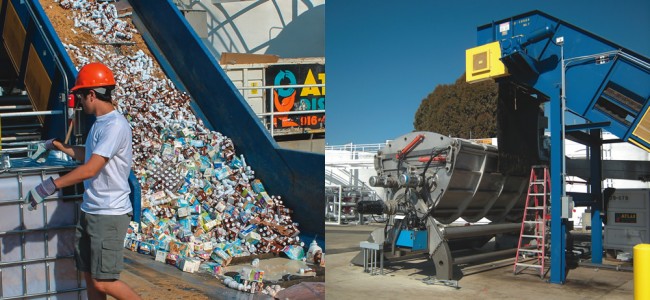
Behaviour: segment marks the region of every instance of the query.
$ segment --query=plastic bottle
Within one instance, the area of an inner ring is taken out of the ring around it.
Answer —
[[[317,243],[315,239],[314,239],[310,245],[307,255],[307,261],[312,262],[314,262],[314,257],[317,252],[321,252],[322,254],[322,249]]]

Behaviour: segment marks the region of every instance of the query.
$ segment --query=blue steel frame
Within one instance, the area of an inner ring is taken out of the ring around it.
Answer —
[[[564,174],[559,170],[563,170],[564,156],[564,138],[562,134],[563,126],[562,120],[563,116],[560,94],[559,91],[555,95],[551,96],[550,109],[549,129],[551,133],[551,232],[551,248],[550,283],[564,283],[566,279],[566,226],[565,221],[561,218],[562,208],[561,201],[564,190]]]
[[[601,227],[602,221],[600,213],[603,207],[602,182],[602,170],[601,166],[602,154],[602,142],[598,143],[593,143],[589,145],[589,157],[591,165],[591,171],[592,175],[591,182],[591,189],[590,191],[596,201],[591,206],[591,223],[592,263],[601,264],[603,255],[603,243],[602,225]],[[602,129],[590,129],[590,135],[595,139],[600,140]]]
[[[477,45],[498,41],[501,47],[501,60],[506,66],[511,75],[499,80],[508,80],[527,87],[531,92],[544,94],[550,99],[549,112],[549,129],[551,133],[551,269],[550,282],[562,284],[566,279],[566,221],[561,215],[564,190],[564,137],[565,129],[563,120],[565,108],[584,118],[588,123],[575,128],[581,130],[591,130],[591,136],[598,141],[590,143],[592,173],[591,188],[592,198],[598,200],[592,203],[592,263],[602,263],[602,230],[600,212],[602,204],[601,188],[600,145],[599,129],[603,128],[625,141],[632,141],[649,149],[648,136],[637,136],[635,132],[650,105],[650,59],[642,56],[598,36],[539,11],[533,11],[478,27]],[[613,87],[615,92],[620,92],[628,99],[606,99],[612,95],[605,95],[605,89]],[[612,107],[619,108],[618,112],[608,112]],[[568,81],[570,88],[565,88]]]

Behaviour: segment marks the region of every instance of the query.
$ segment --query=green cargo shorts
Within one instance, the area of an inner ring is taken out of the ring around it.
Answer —
[[[88,272],[96,279],[119,279],[119,276],[124,267],[123,258],[124,239],[131,219],[131,213],[123,215],[98,215],[88,214],[82,211],[78,224],[76,225],[75,246],[75,256],[76,266],[79,271]]]

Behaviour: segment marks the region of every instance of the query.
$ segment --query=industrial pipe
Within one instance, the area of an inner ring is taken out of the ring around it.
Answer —
[[[4,106],[0,106],[0,110],[4,110],[21,109],[32,109],[32,106],[30,105],[2,105]]]
[[[4,113],[0,113],[0,117],[2,118],[11,117],[15,117],[36,116],[53,115],[57,115],[64,114],[62,113],[64,112],[56,110],[58,111],[42,111],[22,112]]]
[[[626,271],[631,272],[634,270],[630,267],[618,265],[611,265],[605,264],[593,263],[586,261],[581,261],[577,264],[582,267],[587,267],[603,269],[609,269],[619,271]]]
[[[384,214],[386,207],[385,203],[382,201],[375,201],[366,200],[362,201],[357,202],[357,212],[360,214],[364,214],[379,215]]]
[[[372,187],[396,187],[399,185],[397,181],[393,178],[391,177],[371,176],[369,179],[369,185]]]
[[[477,254],[465,256],[454,258],[453,263],[456,264],[464,264],[473,262],[481,260],[489,260],[500,257],[511,256],[511,257],[515,255],[517,251],[517,248],[510,248],[512,249],[507,249]]]
[[[528,45],[544,39],[550,37],[555,33],[554,29],[550,26],[546,26],[538,29],[530,33],[527,38],[526,41],[521,44],[523,48],[524,47]]]
[[[506,223],[504,224],[474,225],[472,226],[450,226],[445,228],[443,234],[446,239],[454,239],[474,237],[502,233],[519,231],[521,228],[521,223]]]

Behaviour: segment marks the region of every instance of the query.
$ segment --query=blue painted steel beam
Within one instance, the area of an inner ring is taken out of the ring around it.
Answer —
[[[592,263],[602,264],[603,248],[602,221],[600,214],[603,202],[602,195],[602,159],[601,154],[602,140],[600,140],[601,133],[601,129],[591,129],[589,136],[591,142],[587,144],[589,147],[589,156],[591,169],[590,188],[590,194],[585,194],[577,195],[574,193],[571,194],[574,198],[575,206],[590,206],[591,210],[591,251]]]
[[[565,128],[565,132],[580,131],[580,130],[593,129],[598,129],[607,127],[612,124],[609,121],[607,122],[590,123],[571,125],[567,125]]]
[[[589,146],[589,153],[591,166],[590,191],[597,200],[591,207],[591,243],[592,263],[602,264],[603,245],[602,222],[600,214],[603,202],[602,197],[602,165],[601,144],[593,144]],[[589,134],[596,139],[600,139],[601,133],[601,129],[592,129]]]
[[[611,122],[605,129],[622,139],[650,149],[650,135],[643,124],[650,102],[650,59],[605,39],[539,11],[533,11],[487,24],[478,28],[477,45],[498,41],[501,49],[501,60],[507,69],[510,77],[502,77],[526,88],[532,93],[540,93],[550,100],[550,112],[549,127],[551,134],[551,214],[551,283],[564,283],[566,278],[565,236],[566,220],[561,218],[562,198],[564,191],[564,131],[562,102],[566,101],[567,109],[593,123]],[[593,221],[599,221],[599,213],[593,213]]]
[[[561,201],[564,187],[564,174],[562,174],[564,154],[563,150],[562,124],[561,120],[562,116],[561,100],[559,90],[556,95],[551,97],[550,106],[550,117],[549,121],[551,134],[551,231],[551,250],[550,283],[563,284],[566,279],[566,225],[561,217],[562,207]]]
[[[612,139],[608,140],[601,140],[602,144],[609,144],[622,143],[626,142],[626,141],[619,139]]]
[[[131,192],[129,196],[133,209],[133,215],[132,219],[136,222],[140,222],[141,216],[141,188],[139,182],[135,173],[131,170],[129,175],[128,182]]]
[[[636,130],[638,126],[645,127],[641,121],[650,105],[650,59],[587,31],[539,11],[533,11],[487,24],[478,28],[478,45],[499,41],[501,49],[501,60],[506,66],[510,75],[509,79],[549,97],[554,93],[559,83],[561,69],[560,58],[560,48],[557,43],[557,38],[563,38],[564,50],[564,57],[567,63],[566,82],[568,86],[566,90],[567,108],[574,113],[593,123],[604,122],[612,122],[605,129],[626,141],[630,140],[650,148],[650,136],[646,130]]]
[[[566,138],[569,140],[576,142],[583,145],[589,145],[597,143],[600,144],[602,140],[598,139],[595,139],[590,135],[582,131],[574,131],[570,132],[567,132]]]

